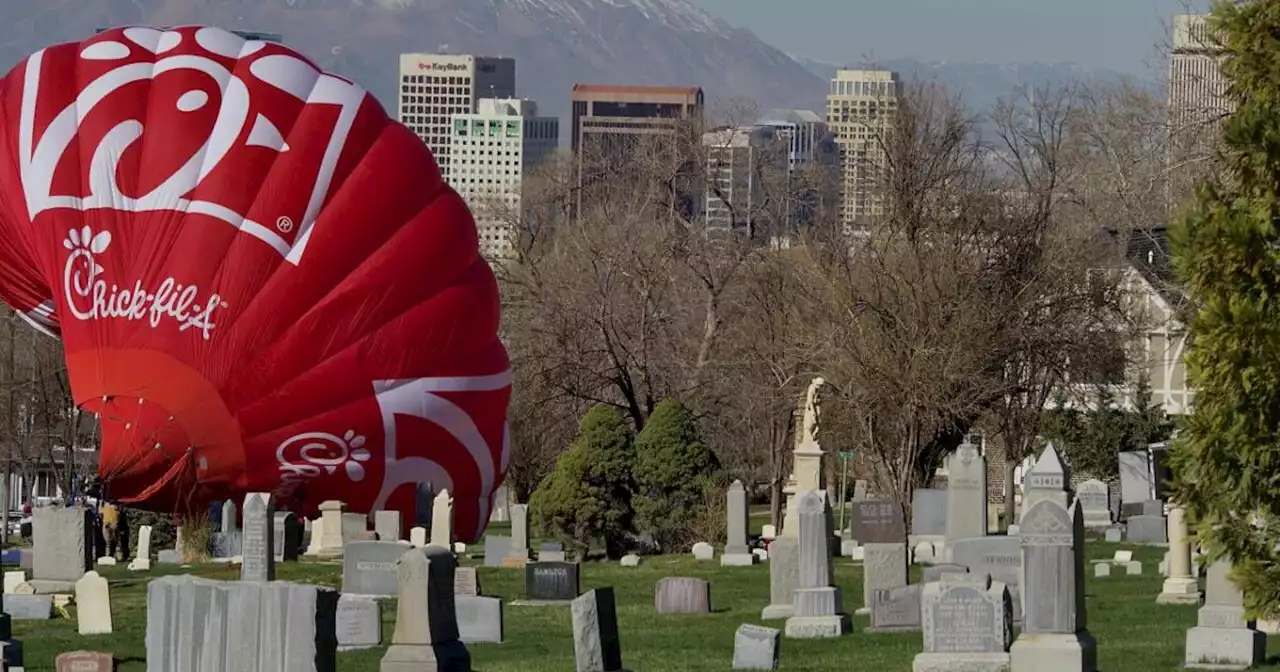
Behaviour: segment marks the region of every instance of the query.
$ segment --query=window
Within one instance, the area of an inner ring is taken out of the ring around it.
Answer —
[[[511,138],[516,138],[521,136],[521,125],[519,121],[506,121],[506,137]]]
[[[490,137],[497,137],[501,135],[503,126],[502,122],[497,120],[490,120],[488,128]]]
[[[458,136],[467,136],[469,124],[468,120],[462,119],[454,119],[454,134]]]

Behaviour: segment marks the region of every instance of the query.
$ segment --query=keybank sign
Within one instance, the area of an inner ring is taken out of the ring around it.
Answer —
[[[444,72],[448,73],[461,72],[468,70],[468,65],[456,63],[424,62],[420,62],[417,67],[421,71]],[[483,64],[478,66],[478,70],[483,73],[493,73],[496,69],[494,65],[490,64]]]

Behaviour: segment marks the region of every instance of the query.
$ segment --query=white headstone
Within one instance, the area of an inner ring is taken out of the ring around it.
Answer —
[[[320,542],[315,555],[326,556],[332,556],[341,555],[343,546],[343,524],[342,520],[345,507],[344,502],[333,500],[320,503],[321,518],[313,527],[313,539],[319,535]]]
[[[1161,594],[1157,598],[1158,604],[1199,604],[1200,598],[1199,581],[1192,567],[1192,555],[1185,515],[1185,511],[1177,505],[1170,508],[1167,518],[1169,545],[1165,570],[1168,578],[1164,581]]]
[[[1230,578],[1231,564],[1226,560],[1219,560],[1207,568],[1205,584],[1205,602],[1198,612],[1197,626],[1188,630],[1186,635],[1185,666],[1191,669],[1244,669],[1259,665],[1265,660],[1267,634],[1257,630],[1254,622],[1246,619],[1242,593]]]
[[[128,569],[132,571],[149,571],[151,567],[151,559],[150,561],[152,528],[149,524],[138,527],[138,538],[136,551],[133,558],[128,565]]]
[[[399,511],[393,510],[380,510],[375,512],[374,517],[375,531],[380,541],[399,541],[401,538],[401,515]]]
[[[703,561],[713,560],[715,554],[714,547],[710,544],[706,542],[696,542],[692,548],[692,553],[695,559]]]
[[[841,589],[832,585],[832,559],[829,546],[832,533],[824,497],[813,490],[799,495],[797,505],[799,556],[798,585],[793,594],[793,616],[786,621],[784,633],[788,638],[815,638],[838,637],[851,631],[851,618],[843,612]]]
[[[985,459],[980,454],[977,446],[966,441],[948,459],[948,508],[946,524],[946,540],[948,544],[954,540],[987,536],[987,475]]]
[[[511,537],[508,548],[508,557],[516,558],[527,561],[530,555],[528,531],[528,506],[524,504],[515,504],[508,507],[508,513],[511,524]]]
[[[727,542],[721,558],[721,566],[736,566],[753,565],[757,559],[748,546],[748,536],[749,516],[746,491],[741,480],[734,480],[727,492]]]
[[[391,645],[382,659],[380,672],[418,672],[425,669],[434,669],[442,671],[470,670],[470,654],[459,639],[454,598],[454,575],[456,561],[448,548],[429,547],[424,550],[411,549],[401,557],[397,571],[399,587],[396,622]]]
[[[13,571],[5,571],[3,577],[3,594],[13,594],[15,586],[26,581],[26,574],[25,570],[17,570]]]
[[[426,547],[428,540],[426,527],[416,526],[410,529],[410,536],[409,541],[412,547],[417,548]]]
[[[434,497],[432,509],[432,524],[430,532],[430,545],[437,546],[447,549],[451,549],[453,540],[453,500],[448,490],[443,490]]]
[[[107,580],[98,575],[97,571],[89,571],[75,583],[75,596],[79,635],[94,635],[109,634],[113,633],[109,588]]]
[[[274,505],[272,493],[248,493],[244,499],[241,581],[271,581],[275,579],[274,526]]]

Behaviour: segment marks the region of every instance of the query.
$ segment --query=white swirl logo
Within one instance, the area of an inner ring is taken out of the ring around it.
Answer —
[[[112,318],[134,321],[147,320],[152,328],[157,328],[166,318],[178,322],[180,332],[197,327],[206,341],[214,328],[213,314],[218,308],[226,306],[219,294],[213,293],[201,304],[198,299],[199,289],[194,285],[181,285],[172,277],[165,278],[153,292],[144,288],[141,281],[135,281],[132,287],[122,288],[103,279],[104,270],[95,257],[107,250],[113,240],[109,231],[95,233],[86,226],[71,229],[63,244],[70,252],[64,268],[64,289],[67,305],[72,315],[82,321]]]
[[[323,473],[332,475],[340,465],[349,479],[354,482],[361,482],[366,476],[363,463],[371,459],[371,453],[365,448],[366,438],[350,429],[341,436],[325,432],[311,432],[295,435],[282,442],[277,449],[277,458],[283,483],[293,483],[315,478]],[[296,451],[296,455],[286,455]]]

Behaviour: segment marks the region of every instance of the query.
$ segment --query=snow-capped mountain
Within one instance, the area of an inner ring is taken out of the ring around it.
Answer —
[[[352,78],[375,93],[386,104],[394,104],[398,53],[442,51],[516,57],[518,95],[536,100],[544,114],[567,116],[571,87],[576,82],[704,87],[710,105],[738,98],[754,99],[761,107],[805,107],[821,111],[827,85],[803,66],[745,30],[737,29],[684,0],[92,0],[0,0],[6,30],[0,33],[0,66],[6,68],[47,43],[82,39],[105,26],[208,24],[227,28],[281,33],[287,42],[327,68]]]

